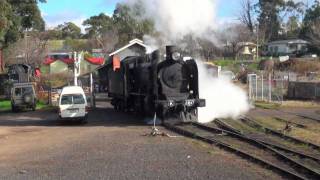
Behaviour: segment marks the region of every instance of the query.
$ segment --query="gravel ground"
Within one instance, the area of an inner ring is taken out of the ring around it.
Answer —
[[[271,171],[260,167],[237,156],[203,143],[182,137],[150,137],[144,135],[150,132],[150,127],[146,126],[140,122],[138,117],[114,112],[107,104],[104,108],[97,109],[90,114],[89,124],[82,126],[75,123],[57,121],[55,111],[24,112],[15,114],[7,113],[0,114],[0,179],[126,179],[221,179],[283,179]],[[174,135],[173,133],[160,128],[164,132]]]

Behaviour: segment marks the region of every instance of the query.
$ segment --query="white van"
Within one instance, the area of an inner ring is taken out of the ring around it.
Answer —
[[[84,123],[88,122],[87,121],[88,113],[88,107],[86,97],[84,92],[82,88],[77,86],[70,86],[63,88],[63,89],[60,96],[59,103],[59,115],[60,119],[68,119],[73,120],[71,119],[79,120]]]

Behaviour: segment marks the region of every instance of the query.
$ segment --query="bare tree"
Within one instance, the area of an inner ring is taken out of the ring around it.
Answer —
[[[118,36],[118,32],[115,30],[110,30],[104,33],[104,34],[100,36],[96,36],[92,38],[89,39],[88,43],[90,47],[94,48],[98,48],[103,50],[103,52],[108,53],[112,52],[117,44],[119,40]]]
[[[254,5],[253,0],[242,0],[241,3],[241,11],[239,15],[239,19],[243,24],[247,26],[251,33],[255,32],[254,31]]]
[[[48,51],[48,41],[47,37],[45,33],[33,32],[29,32],[27,35],[26,33],[24,38],[11,45],[7,48],[5,50],[5,58],[6,64],[26,64],[34,66],[38,66],[43,62]]]
[[[218,36],[224,47],[225,51],[225,55],[234,57],[236,59],[239,52],[243,47],[243,42],[249,42],[253,40],[253,38],[252,34],[248,29],[247,27],[242,24],[230,24],[227,28],[220,32]]]

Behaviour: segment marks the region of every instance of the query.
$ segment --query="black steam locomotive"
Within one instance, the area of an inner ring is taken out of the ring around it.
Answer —
[[[197,108],[205,106],[205,99],[199,99],[198,78],[198,68],[196,62],[192,59],[184,61],[178,49],[173,46],[166,46],[166,56],[165,60],[162,60],[159,51],[154,51],[151,55],[128,57],[121,61],[120,68],[116,70],[111,64],[107,69],[108,85],[108,92],[110,97],[112,97],[112,104],[116,110],[137,112],[146,116],[153,116],[156,112],[158,117],[160,117],[163,122],[183,122],[198,121]]]

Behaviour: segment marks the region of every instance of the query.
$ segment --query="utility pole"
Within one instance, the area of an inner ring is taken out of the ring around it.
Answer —
[[[80,76],[80,65],[82,57],[82,53],[73,52],[75,53],[73,53],[74,57],[74,86],[78,86],[78,76]]]
[[[256,49],[256,59],[258,62],[259,56],[259,24],[257,24],[256,27],[257,38]]]

